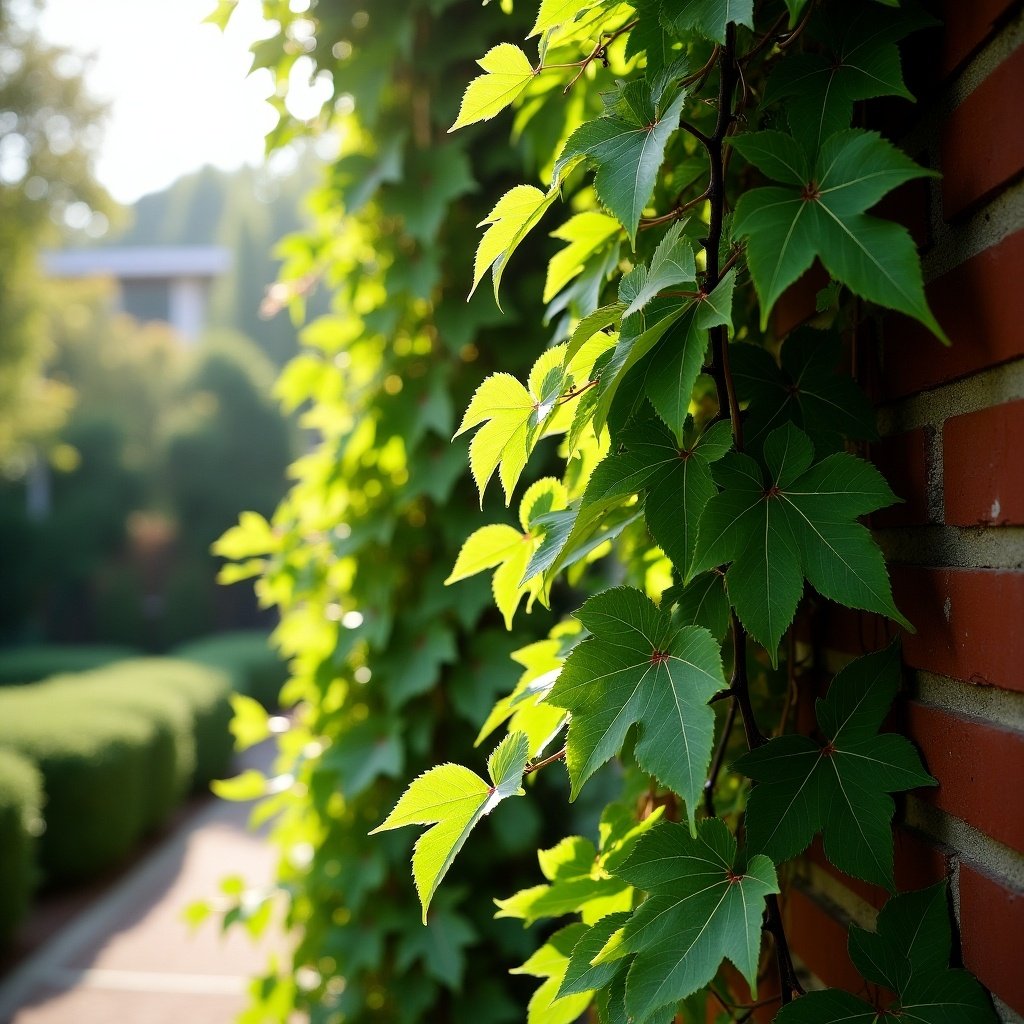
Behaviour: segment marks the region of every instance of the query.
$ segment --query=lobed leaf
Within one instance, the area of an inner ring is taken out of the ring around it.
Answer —
[[[410,784],[383,823],[372,830],[370,834],[414,824],[431,825],[415,843],[412,863],[414,879],[423,909],[424,925],[432,897],[475,825],[505,799],[523,794],[521,783],[528,755],[527,739],[522,733],[505,736],[488,758],[490,785],[469,769],[456,764],[444,764],[428,770]]]

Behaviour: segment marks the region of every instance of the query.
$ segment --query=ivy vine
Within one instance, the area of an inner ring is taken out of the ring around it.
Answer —
[[[809,654],[795,633],[804,606],[826,600],[912,628],[894,603],[884,558],[861,519],[899,499],[855,444],[874,438],[871,407],[843,366],[849,346],[888,309],[916,319],[946,341],[926,302],[917,250],[905,228],[870,211],[899,185],[931,174],[877,132],[860,126],[861,100],[907,98],[898,42],[930,21],[909,3],[812,0],[542,0],[538,13],[443,0],[314,3],[304,13],[264,0],[282,32],[257,46],[257,60],[285,81],[302,54],[333,79],[345,147],[317,201],[319,230],[287,244],[295,301],[317,275],[339,288],[336,313],[306,328],[307,351],[286,370],[279,392],[325,440],[298,465],[296,485],[271,524],[250,516],[220,542],[231,579],[258,574],[261,599],[283,610],[277,640],[294,665],[286,698],[298,708],[282,745],[282,771],[257,813],[275,819],[289,923],[303,929],[290,969],[272,969],[256,991],[251,1020],[283,1020],[298,1005],[314,1020],[520,1019],[499,969],[539,978],[526,1012],[531,1024],[742,1020],[773,1006],[777,1022],[995,1021],[988,995],[972,976],[954,967],[946,885],[897,895],[893,870],[893,794],[934,784],[909,741],[881,728],[900,686],[899,643],[851,662],[831,682],[809,734],[794,729],[792,711]],[[779,905],[791,862],[818,834],[836,869],[892,892],[873,932],[852,929],[849,953],[874,995],[806,990]],[[771,316],[782,295],[814,265],[828,275],[812,324],[780,336]],[[427,826],[415,842],[411,870],[427,932],[410,920],[400,864],[405,825]],[[445,762],[477,732],[477,744],[499,731],[485,770]],[[465,971],[473,940],[490,934],[501,966]],[[549,233],[560,245],[542,273],[540,223],[558,209],[567,215]],[[466,500],[455,432],[467,435],[476,500]],[[597,812],[596,833],[558,837],[557,827]],[[495,476],[516,518],[496,507],[487,487]],[[543,835],[536,877],[521,852]],[[491,813],[497,848],[472,834]],[[542,932],[509,932],[508,922],[558,924]],[[539,606],[553,609],[539,632],[524,615]],[[468,56],[483,71],[461,89]],[[491,212],[467,216],[475,190]],[[494,302],[477,288],[490,271]],[[284,118],[278,141],[301,129]],[[456,429],[452,396],[466,405]]]

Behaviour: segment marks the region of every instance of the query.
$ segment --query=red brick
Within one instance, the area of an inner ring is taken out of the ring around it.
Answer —
[[[968,3],[963,0],[946,0],[943,7],[944,34],[942,64],[943,73],[948,73],[956,69],[963,61],[980,47],[995,30],[996,25],[1013,4],[1013,0],[972,0]]]
[[[951,866],[945,853],[918,833],[909,831],[905,828],[897,826],[894,831],[894,870],[896,886],[899,891],[911,891],[932,885],[949,877]]]
[[[811,971],[827,985],[866,995],[866,984],[854,967],[848,953],[848,929],[800,890],[791,887],[787,893],[784,914],[787,935],[792,948]]]
[[[1024,131],[1020,131],[1020,98],[1024,93],[1024,49],[1019,48],[994,70],[945,120],[941,142],[943,213],[946,220],[952,220],[1017,177],[1024,168]]]
[[[1019,446],[1024,437],[1024,399],[949,419],[945,422],[943,436],[945,519],[947,523],[961,526],[990,525],[1024,525],[1024,469],[1021,464]]]
[[[905,633],[903,641],[904,661],[910,666],[978,684],[1024,692],[1024,572],[977,569],[930,569],[895,565],[891,570],[896,604],[919,631],[915,634]]]
[[[1021,953],[1024,948],[1024,894],[1005,887],[962,863],[959,876],[961,941],[964,964],[988,988],[1019,1013],[1024,1013],[1024,973],[1021,969]]]
[[[871,458],[902,502],[872,516],[872,525],[880,527],[922,525],[928,523],[927,493],[929,466],[929,443],[924,427],[885,438],[871,447]]]
[[[975,719],[964,718],[933,707],[910,701],[906,708],[908,734],[921,751],[929,771],[939,782],[939,787],[914,791],[920,798],[967,822],[1003,844],[1024,853],[1024,788],[1018,783],[1024,768],[1024,736]]]
[[[1017,232],[927,285],[927,293],[934,312],[953,343],[946,348],[921,326],[895,313],[887,319],[884,355],[883,397],[892,400],[1024,355],[1024,332],[1019,328],[1024,319],[1024,290],[1020,283],[1024,276],[1024,232]]]

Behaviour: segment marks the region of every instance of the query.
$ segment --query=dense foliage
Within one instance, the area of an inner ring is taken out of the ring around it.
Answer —
[[[872,933],[853,931],[851,955],[866,979],[895,993],[877,1008],[842,992],[804,994],[779,907],[789,863],[818,834],[837,869],[893,891],[891,794],[934,783],[906,738],[879,730],[901,684],[897,645],[850,663],[832,682],[807,736],[794,731],[791,712],[815,652],[794,634],[800,605],[830,601],[909,625],[893,602],[884,559],[861,518],[898,500],[874,466],[847,449],[874,436],[870,406],[849,376],[851,342],[867,337],[883,308],[914,317],[944,339],[926,303],[915,245],[905,229],[868,211],[900,184],[928,174],[877,132],[852,126],[859,100],[907,96],[897,43],[928,20],[893,3],[543,0],[538,12],[446,0],[312,3],[301,15],[279,0],[264,0],[281,31],[254,49],[283,84],[296,69],[329,76],[336,93],[319,126],[340,132],[344,151],[316,198],[319,231],[292,244],[294,280],[318,273],[339,289],[335,312],[306,328],[306,351],[285,370],[279,393],[323,439],[296,467],[296,486],[271,521],[248,515],[218,546],[283,614],[277,638],[294,671],[284,695],[296,708],[275,779],[241,781],[236,796],[265,795],[255,815],[274,820],[287,922],[300,936],[292,958],[257,983],[248,1019],[284,1021],[296,1006],[314,1021],[518,1019],[505,969],[539,979],[525,1010],[530,1023],[735,1020],[780,1003],[779,1021],[994,1020],[986,993],[968,973],[952,970],[946,887],[893,897]],[[828,280],[811,326],[780,336],[772,312],[785,290],[816,264]],[[446,446],[459,407],[482,517],[467,498],[458,449]],[[520,852],[552,812],[560,819],[525,887]],[[420,927],[404,871],[408,825],[428,826],[415,842],[411,868],[426,927]],[[265,925],[269,894],[244,897],[229,915]],[[541,280],[538,223],[553,215],[556,249]],[[517,517],[493,507],[493,476]],[[490,757],[462,749],[474,732]],[[500,314],[480,285],[489,270]],[[516,937],[501,926],[546,923]],[[462,91],[470,56],[482,70]],[[598,805],[599,822],[572,808]],[[284,120],[279,141],[303,129]]]

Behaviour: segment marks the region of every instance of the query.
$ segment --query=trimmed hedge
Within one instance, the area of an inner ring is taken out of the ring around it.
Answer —
[[[0,685],[12,685],[32,683],[58,675],[87,671],[105,666],[124,659],[138,657],[139,652],[133,648],[110,645],[44,645],[18,647],[0,651]]]
[[[125,856],[142,835],[162,823],[190,789],[205,790],[211,780],[228,773],[233,746],[229,729],[231,681],[227,673],[189,661],[161,658],[134,658],[86,673],[60,676],[28,686],[0,688],[0,747],[15,751],[34,763],[43,779],[45,828],[38,846],[39,864],[48,883],[61,884],[88,878]]]
[[[175,693],[187,701],[192,711],[195,746],[195,767],[192,780],[192,791],[206,791],[211,780],[224,777],[229,769],[233,753],[233,741],[229,726],[233,714],[229,698],[233,690],[230,675],[211,666],[176,658],[139,658],[117,663],[104,670],[104,674],[112,678],[133,680],[139,688]]]
[[[144,825],[147,831],[161,826],[190,791],[194,780],[197,760],[196,717],[192,702],[186,695],[171,688],[151,684],[145,671],[122,671],[116,665],[89,673],[56,677],[45,682],[46,690],[56,702],[66,698],[85,702],[109,710],[125,711],[142,717],[151,723],[155,731],[149,758],[146,785],[147,800]],[[132,661],[129,665],[144,666],[145,662]]]
[[[35,852],[36,837],[41,828],[42,778],[31,762],[9,750],[0,749],[0,880],[0,945],[10,937],[26,913],[36,881]]]
[[[44,683],[0,690],[0,747],[9,747],[33,761],[43,777],[45,829],[39,844],[39,862],[47,882],[60,884],[88,878],[127,854],[144,832],[148,818],[149,786],[157,759],[158,731],[152,720],[121,708],[102,707],[85,689]]]
[[[174,656],[214,667],[230,674],[235,691],[253,698],[270,711],[279,707],[279,693],[288,677],[287,667],[269,644],[267,634],[257,631],[236,631],[207,637],[178,646],[173,652]]]

